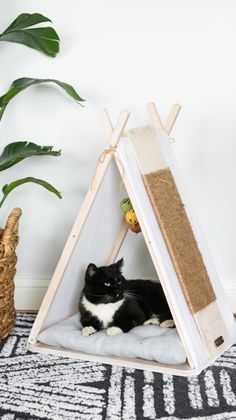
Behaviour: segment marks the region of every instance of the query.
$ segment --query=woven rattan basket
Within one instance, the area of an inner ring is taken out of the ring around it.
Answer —
[[[21,210],[18,208],[13,209],[8,218],[5,228],[0,230],[0,339],[6,338],[14,326],[16,313],[14,302],[14,277],[16,270],[16,265],[17,259],[15,249],[18,243],[18,222],[21,215]]]

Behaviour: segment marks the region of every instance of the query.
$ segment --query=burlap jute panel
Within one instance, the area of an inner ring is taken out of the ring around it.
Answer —
[[[173,177],[171,171],[167,168],[143,176],[144,182],[164,238],[177,275],[188,305],[192,313],[198,312],[216,299],[210,280],[195,238],[182,201],[178,191]]]

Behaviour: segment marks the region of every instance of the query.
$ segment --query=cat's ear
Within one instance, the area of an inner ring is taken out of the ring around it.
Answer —
[[[114,265],[119,272],[121,273],[122,272],[122,268],[124,263],[123,257],[122,259],[118,260]]]
[[[97,270],[97,266],[96,265],[91,263],[91,264],[88,265],[86,272],[86,278],[90,278],[91,277],[95,274],[96,274]]]

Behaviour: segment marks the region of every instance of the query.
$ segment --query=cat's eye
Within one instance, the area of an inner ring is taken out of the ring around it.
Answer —
[[[110,286],[112,285],[109,283],[104,283],[104,285],[109,287]]]

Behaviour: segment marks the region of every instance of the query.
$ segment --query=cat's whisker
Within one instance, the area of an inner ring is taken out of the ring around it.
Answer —
[[[108,302],[109,296],[108,295],[104,295],[97,303],[107,303]]]
[[[96,303],[97,304],[105,303],[104,302],[104,298],[99,299]]]
[[[136,301],[136,296],[128,293],[124,293],[124,296],[130,299],[131,300]]]
[[[124,292],[126,293],[133,296],[138,297],[140,295],[130,292]]]
[[[140,295],[137,294],[133,292],[129,291],[125,291],[124,294],[128,296],[131,296],[135,298],[140,298]]]
[[[139,294],[135,293],[133,289],[126,289],[123,291],[131,293],[138,295]]]
[[[109,295],[105,295],[96,303],[99,304],[105,304],[111,301],[111,297]]]

